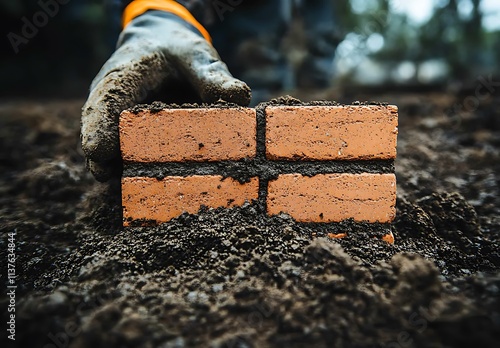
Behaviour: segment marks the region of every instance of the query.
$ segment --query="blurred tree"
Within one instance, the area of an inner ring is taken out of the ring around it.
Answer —
[[[336,7],[339,14],[339,21],[347,33],[357,34],[363,43],[358,44],[358,54],[367,55],[380,62],[393,63],[411,61],[418,67],[421,63],[432,60],[438,60],[447,62],[451,77],[455,79],[467,79],[474,78],[481,70],[497,68],[500,60],[500,52],[497,48],[500,40],[498,33],[487,33],[482,25],[484,15],[481,11],[481,0],[446,0],[434,2],[434,10],[429,20],[424,23],[418,24],[408,18],[409,12],[400,11],[395,12],[392,7],[396,2],[389,0],[379,0],[371,2],[362,2],[358,0],[351,0],[347,2],[336,2]],[[382,50],[375,52],[366,51],[366,44],[370,34],[375,32],[381,34],[384,38],[384,46]]]
[[[352,46],[346,59],[354,61],[366,56],[383,63],[387,71],[404,61],[413,61],[417,67],[422,62],[439,59],[448,63],[452,78],[459,79],[473,78],[488,69],[497,68],[500,61],[500,32],[486,32],[482,25],[483,19],[487,14],[481,12],[482,0],[436,0],[433,14],[428,21],[422,24],[415,24],[405,12],[394,11],[395,0],[354,0],[342,1],[332,0],[334,11],[342,37],[350,37]],[[92,78],[112,51],[117,37],[117,18],[111,19],[106,13],[103,3],[112,4],[116,0],[73,0],[60,7],[57,12],[35,35],[20,46],[17,55],[8,39],[9,33],[20,34],[26,21],[32,22],[35,14],[43,10],[37,0],[0,0],[0,28],[5,37],[0,58],[0,75],[10,83],[1,85],[0,92],[1,96],[31,93],[54,93],[81,96],[85,93]],[[382,49],[371,50],[369,45],[374,33],[384,38]],[[297,45],[297,35],[289,43]]]

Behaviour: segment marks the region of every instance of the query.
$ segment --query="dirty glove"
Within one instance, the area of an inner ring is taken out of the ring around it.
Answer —
[[[203,102],[214,102],[220,99],[246,106],[250,101],[250,89],[245,83],[232,77],[227,68],[209,41],[209,35],[184,7],[173,1],[163,1],[169,6],[173,5],[174,11],[150,10],[132,19],[120,35],[117,49],[98,74],[92,83],[88,99],[83,108],[81,123],[81,133],[82,147],[87,159],[88,167],[98,181],[105,181],[114,176],[119,176],[121,172],[118,123],[121,111],[145,100],[148,95],[160,89],[175,92],[178,88],[180,82],[189,84]]]

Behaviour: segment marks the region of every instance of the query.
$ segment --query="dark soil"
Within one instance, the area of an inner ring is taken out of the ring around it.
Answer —
[[[376,231],[340,224],[348,236],[342,239],[328,239],[329,230],[316,225],[299,225],[285,215],[266,219],[257,206],[202,211],[199,215],[186,215],[158,227],[121,229],[119,183],[99,184],[87,173],[79,144],[79,117],[82,102],[13,102],[0,104],[0,226],[2,231],[0,258],[7,260],[7,233],[16,232],[16,347],[297,347],[497,347],[500,340],[500,113],[500,98],[491,97],[471,112],[452,108],[466,96],[440,94],[369,96],[400,106],[400,128],[396,169],[398,180],[397,218],[391,227],[396,239],[394,246],[373,237]],[[0,305],[6,323],[8,303],[3,295]],[[13,344],[2,334],[3,347]],[[6,285],[6,269],[1,274]]]

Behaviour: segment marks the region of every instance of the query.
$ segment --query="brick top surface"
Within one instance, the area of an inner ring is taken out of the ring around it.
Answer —
[[[392,159],[396,157],[398,110],[396,106],[363,105],[363,106],[348,105],[344,106],[272,106],[266,108],[266,155],[269,160],[357,160]]]
[[[254,109],[246,108],[201,108],[197,109],[166,109],[158,112],[142,111],[136,114],[128,111],[122,113],[120,119],[120,143],[123,161],[132,162],[169,162],[237,160],[255,157],[256,149],[256,117]]]

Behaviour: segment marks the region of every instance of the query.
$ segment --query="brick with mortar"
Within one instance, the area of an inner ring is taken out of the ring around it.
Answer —
[[[338,222],[352,218],[356,221],[378,222],[385,223],[391,222],[395,215],[396,189],[396,179],[394,174],[365,174],[321,174],[311,177],[304,176],[297,174],[289,174],[281,175],[275,180],[270,181],[268,187],[267,210],[270,215],[275,215],[281,212],[286,213],[299,222]]]
[[[359,160],[392,159],[396,157],[398,110],[396,106],[365,105],[348,105],[344,106],[272,106],[266,108],[266,155],[268,159],[275,160]]]
[[[243,184],[233,179],[206,175],[208,176],[191,176],[187,177],[171,176],[160,180],[155,178],[141,177],[122,177],[122,201],[124,226],[128,226],[132,220],[150,220],[158,222],[165,222],[179,216],[184,212],[195,214],[204,206],[211,208],[241,206],[247,201],[257,200],[258,196],[259,180],[255,177],[248,182]]]
[[[120,144],[123,160],[127,162],[170,162],[238,160],[255,157],[256,149],[256,118],[254,109],[246,108],[195,108],[191,109],[165,109],[158,112],[153,112],[146,110],[135,113],[125,110],[120,116]]]

